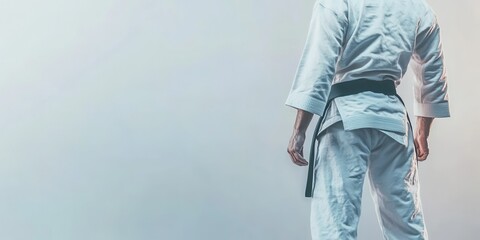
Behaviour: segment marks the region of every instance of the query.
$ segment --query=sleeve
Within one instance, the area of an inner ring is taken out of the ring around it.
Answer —
[[[292,86],[286,101],[285,105],[295,108],[304,110],[321,116],[324,110],[335,72],[336,62],[341,51],[347,22],[346,14],[332,7],[328,7],[320,1],[317,1],[314,6],[306,41],[301,58],[296,71]]]
[[[414,50],[412,55],[413,63],[413,71],[415,76],[414,87],[414,93],[415,97],[414,106],[414,115],[419,116],[439,118],[450,116],[447,88],[447,83],[446,72],[442,47],[442,43],[440,33],[440,27],[433,11],[429,11],[424,20],[422,20],[418,26]]]

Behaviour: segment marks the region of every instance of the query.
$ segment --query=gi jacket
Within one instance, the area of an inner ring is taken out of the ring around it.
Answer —
[[[410,64],[415,75],[414,86],[414,116],[436,117],[450,117],[447,90],[446,73],[439,26],[435,13],[424,0],[317,0],[314,5],[307,38],[300,61],[297,67],[293,83],[285,104],[289,106],[319,115],[323,113],[330,90],[331,84],[359,79],[381,80],[394,80],[397,87]],[[358,94],[336,98],[326,115],[323,129],[336,122],[342,120],[346,130],[361,128],[378,128],[401,143],[406,144],[407,123],[405,108],[395,96],[389,96],[379,93],[363,92]]]

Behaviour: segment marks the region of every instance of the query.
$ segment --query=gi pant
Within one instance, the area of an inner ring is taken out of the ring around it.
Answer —
[[[319,139],[315,171],[315,182],[313,196],[311,204],[311,232],[313,240],[345,240],[356,239],[358,222],[361,210],[362,189],[366,172],[370,181],[371,193],[375,203],[377,216],[385,239],[391,240],[428,239],[427,233],[424,223],[419,192],[419,184],[417,174],[417,162],[415,158],[412,132],[409,130],[408,148],[402,145],[377,129],[365,128],[345,131],[341,120],[319,133]]]

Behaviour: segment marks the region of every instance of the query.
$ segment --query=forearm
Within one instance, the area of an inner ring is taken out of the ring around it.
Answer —
[[[299,109],[297,109],[296,122],[295,120],[294,128],[294,132],[303,133],[305,133],[313,117],[313,113]]]
[[[434,118],[430,117],[423,117],[419,116],[417,117],[416,126],[416,135],[422,135],[426,137],[430,136],[429,135],[430,129]]]

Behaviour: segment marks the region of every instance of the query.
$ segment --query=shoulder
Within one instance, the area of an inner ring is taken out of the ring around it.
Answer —
[[[422,4],[423,9],[422,7],[418,20],[417,27],[417,32],[418,36],[422,36],[424,37],[430,35],[434,32],[439,30],[440,28],[436,12],[433,9],[429,4],[424,1],[420,1],[424,4]]]
[[[432,8],[430,4],[429,4],[424,0],[420,0],[418,3],[418,11],[420,23],[425,26],[425,25],[429,26],[436,23],[437,21],[437,15],[433,8]]]
[[[316,0],[315,5],[328,10],[332,12],[338,16],[342,16],[348,13],[348,0]]]

